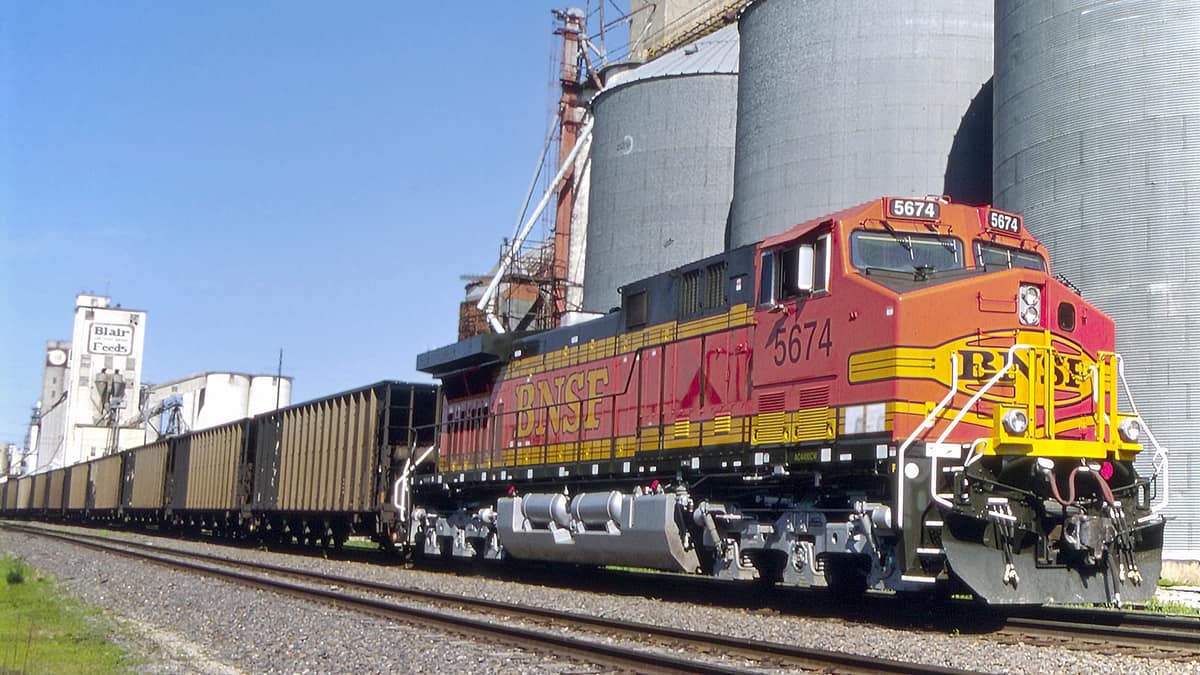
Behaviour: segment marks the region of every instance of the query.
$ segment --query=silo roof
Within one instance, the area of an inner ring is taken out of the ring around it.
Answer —
[[[737,75],[739,66],[739,52],[740,38],[737,24],[732,24],[695,42],[677,49],[634,69],[616,74],[612,77],[606,90],[639,81],[663,77],[714,74]]]

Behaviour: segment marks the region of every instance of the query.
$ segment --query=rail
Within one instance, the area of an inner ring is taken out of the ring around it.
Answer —
[[[349,576],[312,572],[273,564],[232,559],[202,553],[165,549],[159,546],[24,526],[3,525],[7,529],[62,540],[72,544],[216,576],[238,583],[283,592],[294,596],[327,601],[354,609],[469,633],[491,643],[500,640],[520,646],[637,672],[746,673],[746,668],[735,661],[760,662],[769,667],[818,669],[823,672],[877,672],[954,674],[968,672],[962,670],[786,644],[588,615],[525,604],[516,604],[375,582]],[[410,598],[428,604],[456,607],[491,616],[505,616],[504,622],[448,613],[345,592],[349,589]],[[305,582],[300,584],[251,573],[267,572]],[[512,626],[513,618],[534,623],[535,627]],[[722,656],[729,658],[728,664],[718,662]],[[616,635],[628,641],[614,641]]]

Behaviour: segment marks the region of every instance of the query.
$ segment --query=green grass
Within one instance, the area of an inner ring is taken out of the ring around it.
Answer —
[[[51,580],[19,559],[4,557],[0,559],[0,575],[4,580],[0,587],[0,673],[121,673],[129,671],[131,664],[121,649],[106,639],[115,628],[97,611],[60,593]]]
[[[349,550],[370,550],[374,551],[379,549],[378,543],[368,538],[362,537],[352,537],[344,541],[343,548]]]
[[[1182,616],[1200,616],[1200,609],[1195,608],[1180,602],[1170,601],[1164,602],[1160,601],[1156,598],[1152,598],[1145,606],[1146,611],[1164,614]]]

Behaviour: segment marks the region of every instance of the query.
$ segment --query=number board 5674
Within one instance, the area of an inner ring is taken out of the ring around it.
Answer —
[[[940,217],[941,204],[937,201],[917,199],[887,198],[887,216],[891,218],[937,221]]]
[[[991,229],[1013,234],[1019,234],[1023,223],[1020,215],[1005,212],[993,209],[988,209],[988,227]]]

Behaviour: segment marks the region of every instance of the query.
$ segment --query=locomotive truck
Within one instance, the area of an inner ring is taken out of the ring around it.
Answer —
[[[1167,456],[1136,411],[1118,411],[1119,390],[1128,394],[1112,320],[1051,271],[1045,250],[1016,214],[934,198],[882,198],[798,225],[775,236],[622,287],[621,306],[600,317],[536,334],[487,334],[422,354],[417,367],[441,380],[440,424],[435,445],[408,455],[393,506],[409,516],[408,542],[419,555],[632,566],[855,593],[871,587],[906,592],[970,592],[989,604],[1145,602],[1153,594],[1161,565]],[[1153,475],[1141,476],[1133,465],[1146,439],[1155,450]]]

